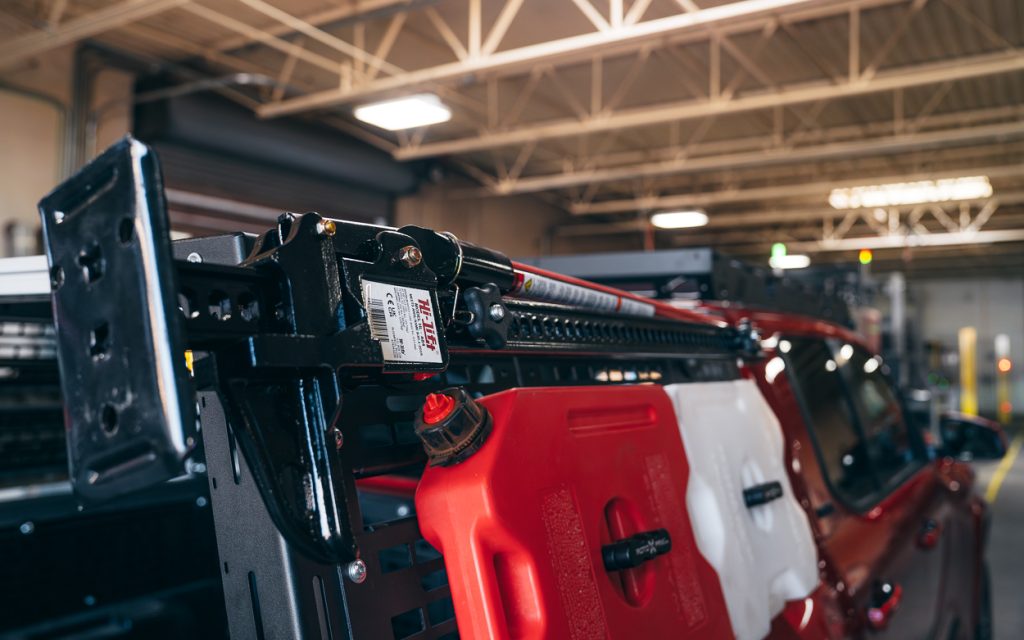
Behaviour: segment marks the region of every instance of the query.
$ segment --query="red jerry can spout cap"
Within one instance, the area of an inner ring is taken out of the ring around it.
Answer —
[[[423,407],[423,421],[427,424],[436,424],[451,415],[456,406],[455,399],[444,393],[430,393],[426,398]]]
[[[432,466],[447,466],[457,464],[465,460],[480,448],[491,432],[491,416],[485,407],[478,403],[461,388],[453,387],[427,396],[423,406],[416,416],[415,431],[422,442]]]

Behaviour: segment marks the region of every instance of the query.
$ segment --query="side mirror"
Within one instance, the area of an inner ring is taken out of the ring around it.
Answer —
[[[940,430],[942,437],[944,454],[964,460],[996,460],[1002,458],[1007,450],[1007,440],[1002,428],[998,423],[984,418],[954,414],[943,415],[940,421]]]

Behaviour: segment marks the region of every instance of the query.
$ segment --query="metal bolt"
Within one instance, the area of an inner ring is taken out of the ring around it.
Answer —
[[[336,224],[333,220],[323,220],[317,224],[317,232],[321,235],[330,237],[335,235],[337,229]]]
[[[500,303],[493,303],[489,308],[488,313],[491,319],[496,322],[500,322],[504,319],[506,314],[505,309]]]
[[[29,535],[34,532],[35,526],[32,521],[27,521],[22,523],[19,527],[20,532],[25,535]]]
[[[187,257],[187,261],[190,263],[203,263],[203,258],[199,253],[195,252],[190,252]]]
[[[50,271],[51,288],[55,290],[59,288],[64,284],[65,276],[62,266],[56,265]]]
[[[203,496],[198,496],[195,502],[197,507],[201,508],[206,507],[208,503],[207,499]]]
[[[340,450],[343,446],[344,442],[344,438],[343,434],[341,430],[336,427],[332,429],[336,448]]]
[[[361,584],[367,579],[367,567],[364,561],[357,559],[348,564],[346,572],[349,579],[356,584]]]
[[[419,248],[413,245],[408,245],[399,249],[397,260],[403,264],[407,268],[412,268],[418,266],[422,261],[423,256]]]
[[[397,507],[396,512],[399,517],[405,517],[409,515],[410,509],[408,505],[402,504]]]

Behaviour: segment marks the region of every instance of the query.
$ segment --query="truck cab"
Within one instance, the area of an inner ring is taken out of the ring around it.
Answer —
[[[823,569],[822,581],[844,613],[845,634],[856,635],[868,629],[879,638],[987,638],[988,628],[984,559],[986,504],[975,493],[973,469],[949,456],[930,457],[921,433],[906,422],[899,394],[881,357],[871,352],[857,335],[837,325],[792,315],[733,311],[729,315],[742,315],[761,332],[765,358],[747,367],[780,420],[787,443],[787,461],[795,483],[805,488],[804,503],[814,530]],[[979,447],[979,457],[1001,456],[1000,447]]]

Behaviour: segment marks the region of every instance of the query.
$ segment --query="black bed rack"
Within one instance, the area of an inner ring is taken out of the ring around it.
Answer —
[[[200,464],[208,480],[229,632],[236,638],[452,638],[457,632],[441,557],[424,542],[408,495],[383,504],[358,482],[384,474],[417,478],[426,457],[412,430],[414,413],[427,393],[455,384],[478,396],[515,387],[737,379],[739,358],[752,357],[749,337],[737,328],[520,299],[513,295],[514,264],[502,254],[458,241],[454,236],[416,227],[393,228],[327,219],[315,213],[283,214],[264,235],[232,234],[171,242],[159,166],[153,150],[129,138],[107,151],[41,202],[68,439],[68,456],[74,495],[87,512],[116,497],[149,490]],[[384,351],[368,283],[414,291],[436,330],[436,357],[398,360]]]

